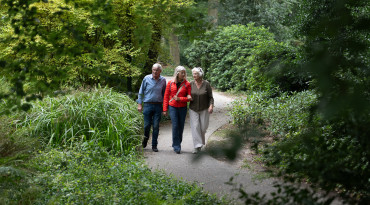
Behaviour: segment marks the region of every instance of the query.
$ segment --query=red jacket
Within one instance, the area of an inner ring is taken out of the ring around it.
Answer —
[[[176,96],[180,98],[180,100],[179,101],[173,100],[170,103],[169,101],[175,96],[178,91],[178,89],[175,82],[172,81],[174,80],[170,80],[167,84],[164,96],[163,106],[163,110],[164,112],[168,111],[168,107],[169,105],[175,107],[183,107],[187,106],[187,102],[189,102],[187,95],[191,95],[191,87],[190,83],[186,80],[179,86],[179,88],[184,84],[185,84],[181,89],[178,95]]]

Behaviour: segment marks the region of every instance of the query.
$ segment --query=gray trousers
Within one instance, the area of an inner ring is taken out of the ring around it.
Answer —
[[[190,109],[189,108],[190,123],[192,135],[193,140],[194,148],[198,148],[203,146],[204,144],[205,146],[205,137],[206,131],[209,125],[209,119],[210,113],[209,115],[208,109],[206,109],[202,111],[196,112]]]

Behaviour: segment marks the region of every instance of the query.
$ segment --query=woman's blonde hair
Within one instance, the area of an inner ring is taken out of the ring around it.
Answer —
[[[187,75],[185,67],[181,66],[177,66],[175,69],[174,74],[174,82],[177,83],[178,81],[178,75],[181,71],[185,71],[185,75],[184,79],[187,80]]]

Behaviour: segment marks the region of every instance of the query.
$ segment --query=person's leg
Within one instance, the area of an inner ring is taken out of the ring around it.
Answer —
[[[195,149],[199,147],[202,147],[202,141],[200,123],[200,118],[198,113],[190,109],[189,111],[190,119],[190,123],[192,135],[193,140],[194,148]]]
[[[184,127],[187,111],[187,107],[180,107],[179,109],[178,107],[179,113],[179,140],[180,150],[181,148],[181,144],[183,137],[183,133]]]
[[[200,126],[201,134],[202,144],[205,145],[205,135],[209,125],[209,117],[210,115],[207,109],[206,110],[199,112]]]
[[[172,126],[172,146],[176,152],[179,151],[180,151],[180,147],[179,132],[179,118],[178,109],[174,107],[170,106],[169,107],[169,112],[171,120]]]
[[[154,106],[155,110],[154,108],[153,124],[152,141],[152,145],[153,149],[154,147],[156,148],[158,143],[159,127],[160,119],[161,121],[162,106],[161,104],[157,104],[155,105]]]
[[[152,105],[150,104],[145,104],[144,107],[143,111],[144,119],[144,139],[142,143],[143,147],[145,148],[149,139],[150,131],[152,123],[153,115],[152,109]]]

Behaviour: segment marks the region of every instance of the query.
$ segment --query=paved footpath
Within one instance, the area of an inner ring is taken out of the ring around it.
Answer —
[[[151,142],[148,142],[148,146],[144,149],[144,153],[148,166],[154,169],[164,170],[167,174],[172,174],[176,177],[191,182],[196,182],[202,186],[207,191],[211,193],[216,193],[219,197],[226,195],[234,199],[238,198],[238,193],[231,190],[232,186],[224,183],[234,176],[234,181],[243,185],[244,189],[247,193],[253,193],[257,191],[261,193],[269,193],[275,189],[272,187],[273,179],[257,180],[252,179],[254,174],[247,169],[241,169],[235,164],[228,162],[219,161],[208,155],[204,156],[198,161],[194,162],[193,146],[189,122],[189,118],[187,115],[183,137],[181,154],[176,154],[171,147],[172,139],[171,122],[161,124],[158,141],[158,146],[159,152],[156,153],[151,151]],[[215,106],[214,111],[210,118],[210,125],[206,135],[206,142],[212,133],[222,126],[228,123],[231,119],[227,112],[227,108],[232,99],[220,93],[214,91]],[[238,204],[242,201],[236,201]]]

